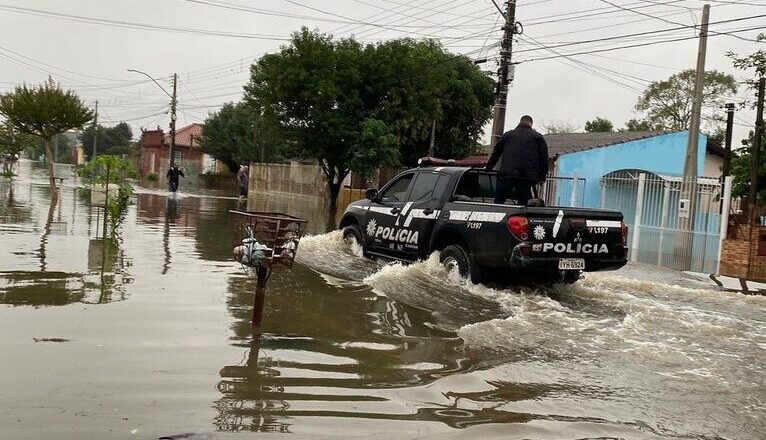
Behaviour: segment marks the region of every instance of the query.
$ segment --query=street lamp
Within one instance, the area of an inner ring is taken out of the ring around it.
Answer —
[[[145,72],[133,69],[127,69],[128,72],[139,73],[149,78],[167,95],[171,98],[171,111],[170,134],[170,152],[169,150],[170,157],[169,159],[171,168],[175,163],[175,159],[174,155],[175,149],[176,123],[176,114],[177,92],[177,74],[173,74],[173,91],[172,95],[153,77]]]

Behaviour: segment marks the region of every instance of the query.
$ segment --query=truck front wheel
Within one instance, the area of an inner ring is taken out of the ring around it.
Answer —
[[[342,235],[344,242],[348,245],[349,249],[353,252],[357,249],[359,249],[354,246],[359,246],[364,253],[364,243],[362,234],[357,225],[350,225],[343,228]]]
[[[469,278],[475,283],[481,282],[480,269],[471,260],[467,252],[459,245],[447,245],[440,253],[440,261],[448,271],[457,270],[461,277]]]

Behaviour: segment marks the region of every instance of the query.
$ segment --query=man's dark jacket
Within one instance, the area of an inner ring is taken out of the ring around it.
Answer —
[[[176,167],[171,167],[168,171],[166,175],[166,176],[170,182],[174,183],[178,183],[179,181],[179,176],[181,177],[185,177],[183,171]]]
[[[530,127],[519,124],[514,130],[507,131],[497,143],[486,167],[487,171],[493,169],[501,158],[498,176],[502,179],[515,179],[538,182],[545,180],[548,170],[548,147],[542,135]]]

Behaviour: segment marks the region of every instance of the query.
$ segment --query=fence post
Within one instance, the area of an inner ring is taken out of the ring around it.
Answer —
[[[601,180],[601,196],[600,207],[601,209],[605,209],[606,189],[606,185],[607,183],[604,177]]]
[[[645,173],[640,173],[639,176],[636,201],[635,216],[633,230],[633,234],[631,246],[631,261],[638,261],[639,250],[638,248],[640,235],[640,227],[643,210],[646,175]]]
[[[576,205],[576,201],[577,187],[578,177],[576,173],[572,175],[572,188],[569,207],[575,207]]]
[[[663,204],[661,218],[658,259],[657,265],[662,266],[663,259],[664,241],[664,234],[667,227],[669,207],[670,203],[670,186],[667,182],[663,182],[664,191],[663,192]]]
[[[729,215],[731,207],[731,195],[733,183],[733,176],[726,176],[724,182],[724,187],[722,205],[723,203],[720,221],[718,258],[716,264],[716,275],[720,275],[720,268],[722,253],[723,242],[727,236]]]

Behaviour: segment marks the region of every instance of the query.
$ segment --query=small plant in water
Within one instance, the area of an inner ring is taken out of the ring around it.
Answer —
[[[137,173],[131,162],[116,156],[103,155],[82,166],[78,167],[77,172],[84,182],[90,185],[101,185],[116,184],[118,188],[115,194],[110,193],[106,202],[106,211],[113,236],[115,234],[124,218],[126,210],[130,203],[130,197],[133,193],[133,189],[127,179],[137,178]]]
[[[151,172],[146,175],[146,180],[150,182],[155,182],[159,181],[159,176],[157,173]]]

